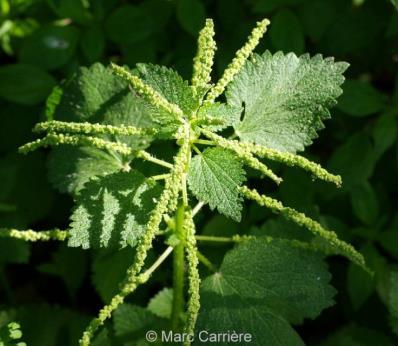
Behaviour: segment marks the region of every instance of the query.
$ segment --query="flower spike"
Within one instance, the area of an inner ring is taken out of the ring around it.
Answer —
[[[258,44],[260,40],[266,31],[267,27],[270,23],[269,19],[264,19],[258,23],[251,33],[245,45],[240,49],[236,53],[236,55],[232,61],[228,66],[224,72],[222,77],[206,96],[206,101],[210,103],[214,102],[215,99],[223,93],[227,85],[231,82],[233,78],[241,69],[250,55]]]
[[[214,39],[215,32],[214,31],[214,22],[210,19],[206,19],[206,23],[204,28],[200,31],[198,41],[198,48],[197,53],[194,59],[192,82],[192,85],[196,88],[208,88],[211,81],[211,74],[212,68],[214,61],[214,57],[216,49],[217,49],[215,40]]]
[[[59,133],[61,132],[71,134],[99,135],[103,134],[128,136],[141,135],[151,134],[155,133],[155,129],[138,128],[133,126],[123,125],[114,126],[112,125],[103,125],[95,123],[95,124],[87,122],[77,123],[73,122],[53,121],[39,123],[34,127],[33,132],[55,132]]]
[[[178,119],[182,119],[183,113],[181,109],[176,105],[171,103],[151,87],[145,83],[142,79],[132,74],[125,68],[117,65],[111,62],[111,67],[117,75],[129,82],[137,92],[137,93],[143,97],[154,106],[160,108],[169,113],[174,115]]]
[[[244,186],[240,188],[240,192],[247,198],[256,202],[261,206],[267,207],[274,212],[279,213],[285,218],[292,221],[301,226],[305,227],[315,235],[319,236],[335,247],[344,255],[349,259],[367,271],[369,271],[365,263],[363,256],[359,253],[349,244],[339,239],[335,232],[324,229],[319,223],[294,209],[285,206],[279,201],[267,196],[259,194],[256,190]]]
[[[76,135],[71,136],[69,135],[49,133],[46,137],[31,142],[24,145],[19,148],[19,153],[26,154],[35,150],[42,147],[46,148],[46,147],[63,145],[82,146],[89,146],[112,151],[119,153],[119,154],[127,156],[132,154],[133,150],[123,143],[113,142],[108,141],[100,138],[88,136]]]

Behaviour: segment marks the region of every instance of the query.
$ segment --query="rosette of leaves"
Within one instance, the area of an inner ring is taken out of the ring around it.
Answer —
[[[80,341],[80,345],[89,345],[98,329],[139,285],[145,283],[169,255],[173,254],[173,294],[162,295],[143,312],[148,327],[160,317],[168,328],[190,334],[202,330],[233,330],[252,334],[255,343],[273,345],[302,345],[302,341],[291,325],[300,323],[306,318],[314,318],[333,303],[334,289],[329,285],[330,277],[322,257],[328,254],[341,254],[366,270],[363,258],[351,245],[340,240],[334,232],[325,228],[318,222],[251,187],[246,176],[246,169],[259,171],[261,177],[280,185],[282,179],[266,165],[271,161],[303,169],[314,177],[341,186],[341,179],[297,153],[312,143],[340,93],[347,64],[318,56],[275,53],[253,54],[269,23],[268,19],[259,22],[218,81],[212,84],[211,73],[216,49],[213,22],[209,19],[200,33],[191,82],[184,81],[176,71],[165,67],[140,63],[134,70],[113,64],[109,67],[96,64],[89,68],[83,68],[68,82],[53,92],[48,103],[49,121],[37,124],[34,130],[46,136],[19,148],[23,154],[41,147],[57,147],[51,158],[50,174],[56,187],[73,194],[76,203],[67,232],[39,233],[9,230],[2,233],[28,240],[67,238],[69,246],[84,248],[114,248],[133,247],[134,258],[119,291],[89,324]],[[245,199],[253,201],[312,232],[314,237],[307,241],[257,235],[221,238],[196,234],[194,218],[204,205],[236,221],[240,221]],[[198,241],[224,241],[238,244],[225,257],[218,269],[198,249]],[[147,256],[155,237],[165,237],[166,249],[152,265],[144,269]],[[136,321],[139,309],[129,308],[118,310],[115,329],[126,331],[127,326],[119,326],[123,314],[131,313],[130,319]],[[157,157],[153,149],[159,143],[172,143],[170,157]],[[199,261],[215,272],[208,277],[201,279],[198,269]],[[186,278],[188,283],[186,292],[183,285]]]

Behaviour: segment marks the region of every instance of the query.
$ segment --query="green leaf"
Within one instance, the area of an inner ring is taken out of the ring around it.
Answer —
[[[109,16],[105,24],[106,31],[110,39],[117,44],[127,44],[136,43],[145,39],[153,32],[153,25],[151,17],[147,16],[147,15],[143,8],[139,6],[129,5],[118,6]]]
[[[92,282],[101,298],[105,303],[109,303],[115,294],[119,292],[120,288],[120,284],[125,278],[128,267],[134,262],[135,250],[129,247],[124,249],[116,251],[101,251],[96,255],[92,264]]]
[[[300,23],[296,15],[291,11],[286,9],[282,9],[273,17],[272,24],[269,35],[270,35],[271,41],[276,50],[280,50],[286,52],[294,52],[298,54],[303,53],[305,44],[303,31]]]
[[[212,125],[203,125],[203,127],[213,131],[219,131],[229,126],[232,126],[238,123],[240,115],[243,109],[242,107],[237,107],[222,103],[217,102],[210,104],[206,104],[200,107],[196,117],[201,118],[210,117],[215,120],[222,122],[222,124]]]
[[[343,187],[348,188],[368,179],[372,174],[375,163],[375,157],[372,144],[369,137],[363,133],[356,133],[344,141],[342,145],[337,148],[330,159],[328,165],[328,169],[332,172],[342,175]]]
[[[153,297],[150,301],[148,305],[147,309],[155,315],[162,318],[170,319],[172,310],[173,293],[173,289],[169,288],[164,288]]]
[[[244,118],[235,128],[237,133],[242,140],[255,142],[277,150],[295,152],[312,143],[312,139],[317,136],[317,131],[323,128],[322,120],[330,116],[328,108],[336,104],[336,99],[342,92],[340,86],[344,80],[342,74],[346,69],[348,65],[343,62],[335,63],[332,58],[323,59],[319,54],[311,58],[307,54],[299,57],[293,54],[284,55],[280,52],[273,55],[266,51],[262,56],[255,55],[252,61],[248,61],[244,67],[227,89],[226,95],[229,104],[236,106],[244,106]]]
[[[140,127],[152,127],[152,122],[150,119],[146,103],[140,98],[132,93],[128,87],[128,83],[114,74],[110,68],[106,67],[99,63],[97,63],[88,68],[84,67],[80,68],[73,78],[66,83],[63,88],[63,95],[55,114],[55,119],[66,121],[77,121],[104,122],[114,125],[122,124]]]
[[[55,13],[61,18],[70,18],[72,19],[80,24],[87,24],[91,18],[91,14],[88,12],[86,4],[88,3],[88,0],[47,0],[47,2]]]
[[[242,198],[239,193],[238,188],[245,179],[245,173],[241,164],[232,152],[219,148],[205,149],[200,155],[195,156],[192,160],[189,172],[188,179],[189,186],[195,196],[201,201],[208,204],[213,211],[216,207],[220,213],[240,222],[242,206]]]
[[[131,340],[137,341],[141,340],[145,340],[145,336],[146,332],[153,330],[159,333],[162,329],[166,329],[166,321],[159,318],[146,309],[141,307],[128,304],[123,304],[114,312],[114,327],[116,336],[126,341]]]
[[[82,34],[80,42],[80,46],[83,53],[85,57],[89,63],[93,63],[101,59],[104,52],[106,41],[105,43],[105,38],[102,29],[99,25],[94,25],[87,28]]]
[[[283,7],[289,5],[295,5],[305,1],[303,0],[252,0],[250,1],[254,4],[253,9],[255,13],[268,13],[278,8],[279,7]]]
[[[137,68],[140,74],[140,77],[149,85],[171,103],[178,105],[185,114],[189,116],[199,107],[199,102],[188,82],[183,80],[181,76],[175,71],[169,68],[162,66],[150,64],[137,64]],[[171,123],[172,128],[175,128],[179,123],[175,121],[175,116],[164,112],[151,106],[151,112],[153,120],[164,124]]]
[[[65,246],[61,246],[56,252],[52,254],[52,258],[50,262],[39,265],[38,268],[41,272],[58,276],[64,281],[72,299],[75,296],[85,277],[87,266],[86,254],[79,249],[69,248]]]
[[[27,263],[29,259],[30,253],[30,245],[27,243],[21,240],[9,238],[0,238],[0,266],[5,263]]]
[[[374,224],[377,220],[379,213],[379,204],[378,199],[376,193],[371,185],[366,181],[360,183],[353,186],[350,191],[351,193],[351,202],[355,215],[364,223],[368,225]]]
[[[398,9],[398,0],[390,0],[393,5],[394,6],[397,11]]]
[[[0,69],[0,97],[1,97],[9,101],[27,105],[33,105],[41,102],[49,95],[56,82],[54,78],[50,75],[38,68],[30,65],[20,64],[11,64],[7,65],[3,65]]]
[[[395,344],[388,336],[379,331],[353,325],[349,325],[340,329],[327,338],[324,342],[321,343],[321,346],[373,346],[375,345],[392,346]]]
[[[398,318],[398,271],[391,271],[390,274],[390,283],[388,299],[388,306],[390,313],[394,318]]]
[[[330,277],[325,264],[319,255],[300,249],[290,247],[286,243],[275,241],[271,243],[259,239],[244,242],[228,253],[225,257],[219,271],[203,281],[201,287],[201,309],[198,320],[197,330],[215,331],[220,330],[228,330],[243,331],[252,335],[254,344],[260,344],[266,341],[267,345],[305,345],[289,323],[301,323],[304,318],[314,318],[320,314],[323,309],[333,304],[334,289],[329,285]]]
[[[361,268],[350,262],[348,269],[347,278],[347,288],[350,299],[353,306],[355,310],[358,310],[366,301],[371,295],[374,291],[376,287],[376,283],[373,277],[368,274]],[[377,270],[380,262],[382,261],[382,257],[372,245],[366,245],[361,251],[365,258],[367,264],[371,270]]]
[[[388,113],[386,114],[382,114],[378,119],[375,124],[373,128],[372,135],[374,141],[374,145],[375,155],[379,157],[394,144],[397,137],[397,121],[395,113]]]
[[[205,8],[202,2],[198,0],[178,0],[176,9],[177,13],[177,18],[182,28],[192,35],[196,36],[201,28],[203,27],[205,23],[206,15]]]
[[[68,245],[73,247],[92,248],[135,246],[145,230],[151,211],[156,203],[156,199],[160,193],[160,188],[155,182],[147,180],[141,173],[133,170],[129,172],[119,172],[96,178],[87,183],[76,198],[76,206],[71,217],[70,234]]]
[[[19,58],[22,63],[35,65],[45,70],[52,70],[60,67],[66,64],[72,57],[75,51],[79,35],[78,29],[72,26],[45,26],[34,32],[34,34],[26,38],[23,43],[19,53]]]
[[[128,162],[124,162],[122,158],[102,151],[98,149],[89,147],[76,148],[70,147],[62,147],[52,150],[48,162],[49,176],[50,182],[60,191],[76,195],[91,178],[106,175],[128,168]]]
[[[373,87],[368,83],[362,81],[356,80],[347,80],[343,87],[343,93],[340,99],[337,107],[344,112],[350,115],[360,117],[367,116],[376,113],[381,110],[384,106],[384,100],[383,95],[380,94],[378,90]]]
[[[80,336],[89,321],[88,317],[81,313],[78,313],[68,309],[55,306],[43,305],[26,305],[16,310],[16,320],[20,323],[23,334],[23,340],[30,346],[57,345],[73,345]]]
[[[79,122],[86,121],[118,125],[122,124],[145,128],[153,128],[154,125],[150,118],[150,109],[147,103],[130,91],[126,82],[114,75],[112,71],[97,62],[89,68],[82,67],[73,78],[63,85],[61,100],[55,111],[54,118],[58,120]],[[107,154],[95,149],[85,148],[64,148],[55,149],[51,156],[49,178],[60,191],[72,193],[78,192],[84,183],[94,176],[107,174],[127,168],[130,160],[111,153]],[[136,136],[132,137],[116,136],[116,140],[125,143],[133,148],[143,148],[148,146],[152,138],[148,136]]]
[[[327,0],[307,0],[299,7],[298,11],[298,15],[303,26],[303,31],[314,41],[319,41],[323,36],[327,29],[335,18],[336,14],[335,2]]]
[[[390,254],[393,256],[397,259],[398,259],[398,231],[395,229],[390,229],[392,230],[388,230],[381,232],[378,236],[378,240],[383,248]]]

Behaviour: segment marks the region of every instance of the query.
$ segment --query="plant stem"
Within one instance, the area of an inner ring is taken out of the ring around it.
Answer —
[[[172,316],[171,315],[172,329],[175,331],[181,331],[181,316],[184,310],[184,248],[185,242],[183,228],[185,208],[184,204],[180,203],[177,209],[175,216],[175,233],[179,240],[180,240],[179,244],[175,246],[173,256],[173,293]]]
[[[200,202],[193,208],[192,213],[193,218],[201,209],[205,204],[202,202]]]
[[[212,146],[216,145],[215,142],[214,142],[210,140],[208,140],[198,139],[193,142],[193,143],[197,144],[208,145]]]
[[[237,240],[231,237],[222,237],[212,236],[196,235],[196,239],[199,241],[218,242],[226,242],[230,243],[233,242],[237,242]]]
[[[158,258],[151,266],[151,267],[146,270],[143,274],[144,275],[149,278],[152,274],[164,261],[174,249],[172,246],[169,246]]]
[[[141,150],[137,153],[137,157],[142,158],[142,159],[156,164],[167,168],[172,169],[173,167],[174,166],[170,163],[160,159],[156,158],[149,153],[143,150]]]
[[[213,272],[217,272],[217,269],[211,261],[204,255],[201,252],[197,251],[197,256],[199,261],[204,265],[211,271]]]

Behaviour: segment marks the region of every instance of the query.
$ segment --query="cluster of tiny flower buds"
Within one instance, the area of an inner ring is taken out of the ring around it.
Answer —
[[[111,62],[111,67],[117,75],[129,82],[137,93],[144,98],[151,104],[155,107],[157,107],[175,116],[177,120],[181,120],[184,115],[182,111],[177,105],[173,104],[168,101],[161,95],[137,76],[132,74],[125,68],[117,65]]]
[[[234,77],[241,69],[250,55],[258,44],[260,40],[266,31],[267,27],[270,23],[269,19],[265,19],[257,23],[257,26],[253,30],[246,43],[242,48],[238,50],[235,57],[225,70],[222,76],[215,86],[209,92],[206,97],[206,102],[212,102],[219,96],[223,93],[227,85],[231,82]]]
[[[112,151],[127,156],[132,154],[133,150],[124,143],[114,142],[109,141],[99,138],[90,136],[68,135],[62,134],[50,133],[45,137],[31,142],[24,145],[19,148],[19,152],[25,154],[33,151],[39,148],[44,147],[50,147],[63,145],[80,146],[89,146]]]
[[[201,282],[198,270],[198,263],[197,246],[195,236],[195,226],[191,210],[185,211],[183,228],[186,238],[186,253],[188,265],[189,289],[188,287],[189,298],[187,310],[187,319],[184,330],[187,335],[193,335],[198,314],[200,307],[200,282]]]
[[[324,239],[338,250],[349,259],[363,268],[367,270],[363,256],[359,253],[349,244],[339,239],[338,238],[335,232],[324,229],[319,223],[294,209],[288,207],[284,207],[282,203],[270,197],[264,195],[260,195],[256,190],[248,188],[245,186],[239,188],[240,192],[247,198],[256,202],[260,205],[268,208],[274,212],[279,213],[285,218],[292,221],[297,224],[304,227],[313,233],[314,235],[319,236]]]
[[[207,19],[206,22],[205,27],[200,31],[198,41],[198,48],[197,53],[194,59],[193,72],[192,82],[192,86],[196,88],[208,88],[210,84],[211,80],[211,74],[212,68],[214,61],[214,57],[216,49],[217,49],[215,40],[214,39],[215,32],[214,31],[214,24],[211,19]]]
[[[84,122],[80,123],[73,122],[51,121],[39,123],[33,129],[34,132],[43,132],[45,131],[50,132],[75,134],[94,135],[108,134],[111,135],[122,135],[126,136],[145,135],[153,134],[156,132],[155,129],[147,128],[139,128],[122,124],[117,126],[111,125],[104,125],[93,123]]]

